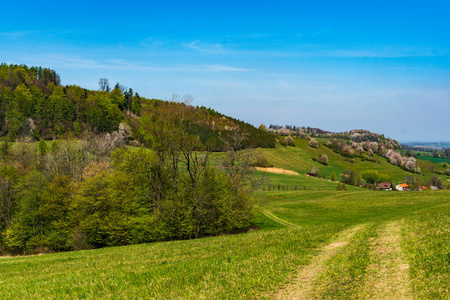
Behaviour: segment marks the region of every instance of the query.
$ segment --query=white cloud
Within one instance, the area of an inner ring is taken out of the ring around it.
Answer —
[[[38,33],[38,31],[14,31],[10,32],[0,32],[0,36],[5,37],[11,38],[14,39]]]
[[[224,49],[224,45],[222,44],[218,44],[206,43],[196,40],[198,41],[193,41],[189,43],[182,43],[183,46],[189,49],[199,52],[210,54],[225,54],[229,53],[229,50]]]
[[[46,54],[44,55],[38,55],[31,58],[20,58],[21,61],[31,62],[31,63],[55,68],[60,67],[86,69],[96,69],[127,70],[145,72],[149,71],[162,72],[189,72],[208,73],[231,72],[247,72],[252,70],[236,67],[218,64],[183,64],[159,66],[155,66],[147,65],[142,62],[131,62],[119,59],[113,59],[102,61],[75,56],[60,54]]]
[[[188,49],[207,54],[226,55],[232,55],[251,56],[256,55],[272,57],[326,57],[349,58],[390,58],[413,57],[427,57],[447,55],[449,54],[447,50],[435,49],[424,47],[416,47],[405,45],[385,45],[358,47],[335,49],[330,45],[324,44],[288,44],[284,45],[292,50],[279,50],[271,49],[270,45],[260,45],[262,50],[246,49],[244,48],[250,44],[222,43],[210,43],[198,40],[187,43],[180,44]],[[330,30],[322,30],[316,33],[318,35],[327,33]],[[304,34],[298,34],[298,38]]]

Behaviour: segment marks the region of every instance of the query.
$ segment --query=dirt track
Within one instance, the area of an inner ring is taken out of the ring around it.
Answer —
[[[298,176],[299,175],[297,172],[290,170],[288,170],[280,168],[269,168],[255,167],[256,170],[266,172],[278,174],[296,175]]]

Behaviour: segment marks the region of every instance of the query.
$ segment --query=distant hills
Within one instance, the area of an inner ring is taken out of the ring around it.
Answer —
[[[409,142],[405,143],[402,143],[402,147],[404,145],[406,146],[420,148],[428,148],[441,149],[450,148],[450,142]]]

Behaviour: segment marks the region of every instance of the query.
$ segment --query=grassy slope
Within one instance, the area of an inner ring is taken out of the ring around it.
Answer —
[[[357,225],[366,224],[367,229],[355,237],[355,243],[349,244],[347,249],[353,249],[333,258],[332,262],[342,262],[342,268],[325,272],[315,284],[319,299],[339,295],[343,298],[357,297],[358,289],[363,283],[368,260],[369,242],[379,224],[402,220],[402,245],[408,259],[414,294],[419,298],[444,298],[450,288],[450,272],[448,264],[450,227],[450,191],[404,192],[376,192],[350,187],[348,191],[335,191],[336,183],[305,176],[266,174],[274,184],[305,187],[309,190],[291,191],[261,191],[257,193],[258,207],[262,210],[268,210],[277,217],[299,227],[284,227],[260,213],[256,214],[254,222],[262,229],[245,234],[184,241],[178,241],[26,257],[0,257],[0,299],[82,298],[95,299],[101,298],[206,299],[214,298],[233,299],[245,299],[257,297],[282,287],[296,272],[299,266],[307,265],[320,248],[330,242],[336,234]],[[263,150],[269,160],[277,166],[302,172],[308,171],[316,163],[309,159],[322,153],[327,154],[331,162],[324,172],[340,172],[341,168],[360,165],[347,163],[338,155],[324,147],[311,149],[304,140],[297,140],[297,147]],[[408,173],[385,162],[378,164],[367,162],[385,170],[395,170],[400,178]],[[339,286],[323,284],[328,282],[340,282]],[[342,274],[350,274],[352,279],[344,278]]]
[[[335,153],[327,147],[322,145],[317,149],[309,146],[309,141],[305,139],[295,139],[296,147],[288,147],[278,146],[277,149],[261,149],[268,161],[278,167],[296,171],[301,174],[305,174],[311,170],[313,166],[319,167],[320,172],[328,178],[333,171],[338,177],[344,169],[353,169],[359,172],[370,169],[376,170],[382,173],[387,173],[393,178],[394,182],[402,182],[406,176],[414,174],[401,169],[388,163],[386,159],[377,155],[378,163],[369,161],[362,161],[358,157],[353,164],[345,160],[345,157]],[[429,173],[429,167],[434,166],[436,170],[446,171],[441,165],[418,159],[416,164],[422,169],[422,178],[425,179],[432,175],[437,175]],[[312,158],[317,157],[322,154],[327,154],[329,161],[329,165],[325,166],[313,161]],[[450,177],[443,175],[438,175],[444,181]]]
[[[428,258],[436,256],[445,260],[448,246],[437,241],[432,237],[447,234],[450,220],[445,219],[437,226],[432,222],[435,215],[450,215],[449,191],[425,192],[421,193],[354,191],[285,191],[259,192],[259,207],[273,211],[277,216],[302,227],[298,228],[285,228],[260,214],[254,220],[263,229],[246,234],[182,241],[149,244],[37,256],[0,258],[0,299],[34,298],[156,298],[161,299],[178,298],[197,299],[201,298],[248,299],[262,293],[282,287],[299,266],[307,264],[320,247],[331,240],[332,236],[345,229],[358,224],[375,224],[405,218],[411,226],[405,228],[405,241],[412,264],[415,285],[420,295],[439,294],[448,287],[449,274],[439,266],[427,264]],[[440,278],[439,286],[427,283],[427,278],[419,274],[430,274]],[[422,236],[422,230],[429,238],[417,242],[417,235]],[[426,250],[425,258],[415,257]],[[422,222],[428,226],[417,226],[415,222]],[[366,251],[362,245],[358,251]],[[428,288],[424,292],[421,287]]]
[[[318,191],[322,190],[331,191],[335,191],[338,183],[337,181],[333,182],[329,180],[325,179],[321,179],[308,176],[302,174],[298,176],[289,175],[281,174],[277,174],[257,171],[256,174],[260,176],[264,176],[268,179],[272,189],[277,189],[279,184],[281,189],[284,187],[290,190],[295,189],[296,186],[298,190],[305,190]],[[347,186],[347,190],[365,190],[359,187],[351,186]],[[268,184],[264,185],[266,191],[268,188]]]

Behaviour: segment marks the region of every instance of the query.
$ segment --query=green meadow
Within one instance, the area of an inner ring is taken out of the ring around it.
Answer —
[[[388,163],[385,158],[377,156],[378,162],[362,161],[357,157],[353,163],[322,145],[318,149],[309,147],[307,140],[295,139],[296,147],[280,147],[260,150],[275,167],[296,171],[299,175],[276,174],[258,171],[255,176],[266,179],[255,194],[255,209],[251,228],[246,233],[189,240],[164,242],[30,256],[0,257],[0,299],[292,299],[297,298],[320,299],[447,299],[450,292],[450,190],[416,192],[374,191],[347,185],[347,191],[336,191],[337,182],[328,180],[332,172],[339,176],[344,169],[353,169],[359,172],[370,169],[389,174],[397,183],[412,174]],[[418,159],[417,164],[421,167],[425,178],[430,177],[430,165],[439,170],[440,165]],[[317,165],[326,179],[315,178],[304,175]],[[330,160],[327,166],[320,165],[311,159],[325,153]],[[212,153],[213,164],[221,154]],[[448,176],[439,175],[445,183]]]
[[[417,157],[420,159],[435,163],[449,163],[450,165],[450,160],[449,158],[439,157],[435,157],[423,155],[418,155]]]
[[[280,293],[296,291],[296,278],[323,256],[323,266],[307,284],[313,289],[308,296],[315,299],[345,299],[364,298],[369,294],[365,289],[373,279],[370,271],[376,258],[374,244],[379,237],[381,230],[390,224],[398,224],[399,232],[398,246],[402,249],[403,258],[407,266],[408,293],[415,299],[444,299],[448,297],[450,286],[450,191],[410,192],[381,192],[362,190],[336,191],[332,189],[337,184],[307,177],[283,175],[271,175],[271,179],[283,182],[291,180],[299,184],[317,180],[317,189],[292,191],[261,191],[256,194],[257,209],[253,221],[257,230],[242,234],[181,241],[174,241],[34,256],[0,258],[0,299],[231,299],[280,298]],[[327,246],[350,230],[357,230],[345,241],[345,245],[326,256]]]
[[[365,170],[375,170],[381,173],[387,174],[392,178],[394,182],[403,182],[406,176],[420,176],[423,180],[427,180],[430,176],[435,175],[439,177],[444,181],[450,177],[445,175],[433,174],[430,169],[446,172],[446,168],[435,162],[417,159],[416,165],[421,168],[421,175],[411,173],[389,163],[386,158],[378,155],[374,155],[378,162],[364,161],[359,158],[354,158],[352,162],[344,157],[325,146],[321,143],[319,148],[314,148],[309,146],[309,141],[305,139],[294,138],[295,147],[285,147],[277,145],[277,149],[260,149],[267,160],[276,167],[282,168],[295,171],[301,174],[306,174],[316,165],[319,169],[320,173],[329,179],[331,173],[335,173],[338,179],[343,170],[352,169],[360,173]],[[321,154],[326,154],[330,162],[326,166],[313,161],[313,158],[318,158]],[[322,142],[327,142],[324,138]]]

